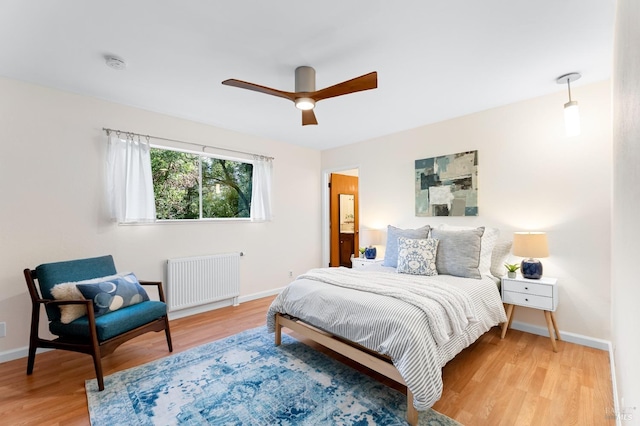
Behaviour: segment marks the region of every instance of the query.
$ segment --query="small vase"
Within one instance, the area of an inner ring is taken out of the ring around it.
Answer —
[[[508,274],[508,278],[516,278],[516,272],[514,271],[508,271],[507,276]]]

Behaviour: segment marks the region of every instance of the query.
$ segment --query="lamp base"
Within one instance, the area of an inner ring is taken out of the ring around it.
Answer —
[[[522,261],[521,264],[521,273],[524,278],[533,279],[539,279],[542,277],[543,267],[539,260],[530,258]]]
[[[375,259],[377,254],[377,252],[376,247],[369,247],[365,248],[365,258],[368,259]]]

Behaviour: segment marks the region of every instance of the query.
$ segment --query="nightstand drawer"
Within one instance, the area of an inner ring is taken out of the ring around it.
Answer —
[[[367,262],[366,262],[359,259],[352,259],[352,268],[362,268],[371,263]]]
[[[352,264],[352,268],[357,269],[369,267],[369,266],[377,264],[382,264],[384,260],[384,259],[381,258],[377,259],[355,258],[351,258]]]
[[[554,310],[552,297],[547,297],[510,291],[505,291],[506,289],[503,292],[503,301],[508,304],[513,304],[521,306],[530,307],[550,311]]]
[[[529,294],[530,295],[534,295],[548,297],[550,298],[553,297],[553,287],[549,285],[519,281],[515,281],[507,279],[503,279],[503,285],[504,291],[510,291]]]

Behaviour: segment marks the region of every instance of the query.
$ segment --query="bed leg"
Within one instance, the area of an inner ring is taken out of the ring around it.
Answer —
[[[280,346],[281,342],[282,325],[281,325],[279,320],[281,315],[277,314],[275,316],[275,346]]]
[[[413,404],[413,395],[411,391],[407,387],[407,416],[406,414],[407,422],[412,426],[418,426],[418,412]]]

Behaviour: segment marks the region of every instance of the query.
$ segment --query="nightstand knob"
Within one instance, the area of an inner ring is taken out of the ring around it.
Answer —
[[[529,300],[525,298],[525,302],[526,300],[528,303]]]
[[[528,287],[525,287],[525,290],[528,290]]]

